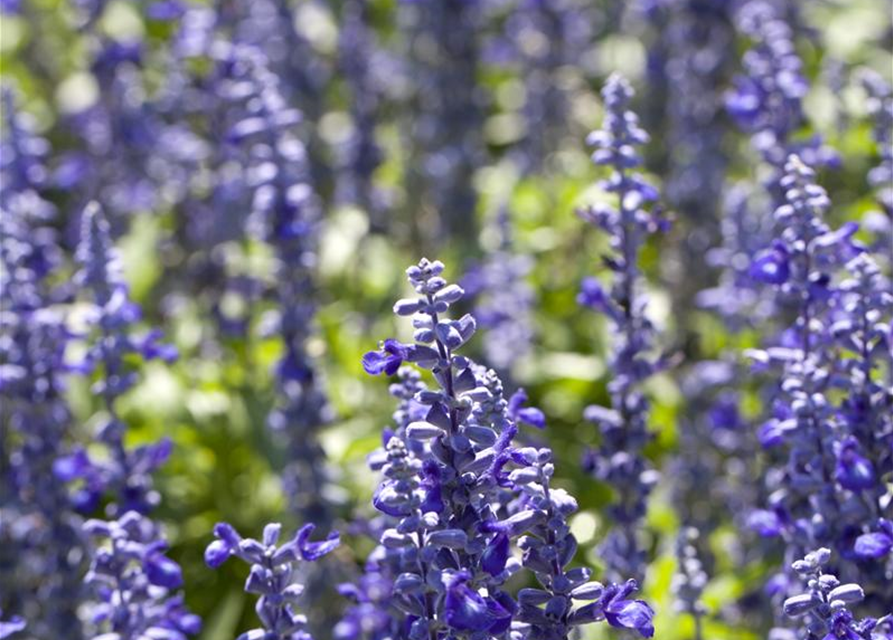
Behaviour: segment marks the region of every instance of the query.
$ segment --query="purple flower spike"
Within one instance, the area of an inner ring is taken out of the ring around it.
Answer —
[[[889,283],[874,260],[853,238],[859,227],[851,221],[834,231],[824,220],[832,204],[826,192],[816,181],[816,171],[794,154],[788,156],[778,183],[783,201],[774,211],[774,241],[752,262],[751,276],[773,286],[771,292],[780,324],[772,340],[761,349],[749,351],[758,371],[773,371],[772,391],[765,396],[772,413],[757,431],[762,447],[783,450],[772,456],[778,463],[766,473],[768,504],[750,514],[747,526],[763,537],[781,537],[789,552],[798,552],[808,540],[826,541],[841,554],[836,570],[841,578],[857,583],[881,600],[893,598],[893,585],[879,563],[863,561],[885,556],[889,549],[885,535],[873,528],[874,515],[888,511],[886,488],[881,480],[890,468],[890,437],[893,427],[882,371],[887,365],[888,334],[893,307]],[[813,617],[810,594],[788,601],[790,615]]]
[[[825,571],[832,557],[829,549],[821,548],[805,555],[805,557],[792,563],[791,568],[807,586],[807,592],[789,597],[783,603],[783,611],[788,617],[804,619],[804,630],[808,628],[808,636],[828,640],[843,639],[850,640],[875,639],[879,640],[888,636],[871,633],[879,621],[873,618],[857,620],[850,610],[851,605],[860,603],[865,597],[865,592],[859,583],[842,581],[835,575]],[[832,607],[825,604],[833,602]]]
[[[241,538],[232,526],[226,523],[218,523],[214,528],[214,534],[217,539],[211,542],[205,550],[204,557],[206,564],[211,568],[218,568],[238,549]]]
[[[546,428],[546,422],[545,415],[538,407],[527,407],[523,406],[528,402],[529,397],[524,389],[520,387],[511,397],[508,402],[508,414],[514,420],[534,427],[541,430]]]
[[[184,584],[179,564],[162,554],[168,545],[160,530],[152,521],[135,511],[129,511],[115,521],[89,520],[84,525],[85,533],[96,540],[103,552],[94,554],[85,582],[95,593],[95,602],[91,604],[93,620],[100,621],[100,629],[110,631],[99,635],[137,638],[159,637],[183,639],[200,631],[201,625],[200,619],[187,611],[183,605],[182,596],[170,593]]]
[[[597,311],[603,312],[610,307],[610,299],[603,286],[597,278],[593,277],[586,277],[581,282],[580,291],[577,296],[576,300],[579,305],[587,307]]]
[[[593,205],[579,214],[581,218],[609,237],[611,251],[602,259],[604,278],[587,277],[582,281],[577,303],[594,310],[606,318],[612,335],[609,363],[612,380],[608,387],[611,407],[592,406],[586,409],[585,418],[597,423],[601,436],[599,449],[584,457],[584,467],[599,479],[615,488],[616,501],[609,507],[614,525],[601,546],[609,580],[618,581],[631,577],[643,580],[646,566],[646,552],[638,545],[636,531],[642,523],[655,476],[644,453],[645,446],[653,437],[649,430],[649,400],[644,389],[645,382],[664,366],[664,358],[652,355],[659,350],[655,328],[646,311],[645,284],[640,264],[640,255],[649,238],[668,229],[660,207],[655,204],[659,193],[637,170],[643,163],[641,148],[650,139],[631,107],[634,90],[626,79],[614,72],[602,88],[604,112],[602,127],[589,135],[586,142],[594,147],[592,162],[610,168],[610,174],[598,184],[611,199]]]
[[[389,392],[400,400],[393,427],[385,429],[384,448],[369,456],[370,467],[384,476],[372,496],[384,524],[361,581],[341,590],[354,602],[335,629],[338,640],[451,637],[487,638],[511,635],[516,640],[562,640],[572,635],[576,626],[605,620],[604,606],[576,606],[574,600],[598,600],[605,592],[599,583],[589,583],[590,571],[571,565],[578,546],[567,519],[577,510],[576,500],[564,490],[550,486],[555,467],[551,449],[515,446],[520,422],[541,429],[547,424],[543,411],[526,405],[529,398],[522,388],[507,399],[499,374],[457,353],[473,335],[476,322],[469,314],[456,321],[449,318],[450,306],[460,299],[459,289],[443,278],[444,264],[424,259],[406,271],[417,297],[396,303],[395,315],[412,317],[415,344],[405,346],[391,340],[363,359],[366,370],[374,374],[385,371],[390,357],[395,371],[404,359],[413,366],[399,367],[400,382],[391,384]],[[618,602],[610,613],[615,625],[649,631],[649,608],[638,601]],[[504,585],[519,570],[532,575],[543,589],[523,589],[517,603]],[[421,382],[417,368],[430,370],[435,384],[430,387]],[[512,557],[515,548],[522,549],[522,557]]]
[[[482,556],[481,565],[484,570],[491,575],[496,576],[503,572],[505,568],[509,553],[509,539],[507,535],[501,534],[497,534],[487,547]]]
[[[215,540],[209,544],[204,553],[204,559],[206,564],[211,568],[219,568],[232,554],[232,548],[224,540]]]

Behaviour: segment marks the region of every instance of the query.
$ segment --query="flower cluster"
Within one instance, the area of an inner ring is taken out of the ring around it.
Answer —
[[[232,7],[232,11],[219,11],[220,21],[225,41],[249,47],[257,52],[267,64],[269,71],[279,79],[283,98],[298,109],[309,124],[304,142],[307,149],[306,168],[318,193],[329,192],[327,185],[333,180],[332,169],[318,132],[319,119],[324,115],[325,87],[331,80],[332,70],[325,57],[318,51],[312,38],[312,30],[290,5],[280,0],[258,0]]]
[[[182,179],[175,140],[170,138],[156,106],[148,95],[144,74],[147,53],[144,41],[119,39],[102,34],[94,20],[88,20],[84,26],[90,75],[97,85],[97,98],[66,116],[64,123],[67,133],[77,141],[77,146],[64,154],[53,175],[54,186],[60,189],[76,191],[79,195],[78,204],[95,199],[101,202],[116,219],[129,215],[153,211],[169,200],[175,199]]]
[[[632,579],[621,585],[605,585],[589,581],[590,571],[584,568],[568,568],[578,547],[567,523],[567,518],[577,510],[577,503],[567,492],[550,486],[554,470],[551,450],[526,448],[520,451],[530,466],[511,471],[508,478],[521,492],[520,502],[544,516],[517,542],[523,552],[522,566],[534,573],[541,588],[525,588],[519,594],[518,619],[531,626],[526,638],[559,640],[569,637],[574,627],[604,619],[613,627],[634,629],[646,638],[654,635],[652,620],[654,613],[648,603],[627,597],[637,589],[637,583]],[[589,603],[574,608],[574,600]]]
[[[2,161],[0,161],[0,203],[6,210],[26,206],[34,210],[37,215],[46,214],[52,211],[52,206],[38,195],[48,181],[48,170],[45,163],[49,150],[49,142],[35,133],[35,125],[29,114],[19,109],[14,91],[9,86],[3,85],[0,89],[0,103],[3,109],[3,138],[0,147],[2,151]]]
[[[787,203],[777,209],[778,240],[754,259],[751,270],[757,280],[774,285],[782,308],[789,304],[795,322],[781,337],[778,345],[748,353],[759,367],[781,366],[782,371],[775,397],[773,416],[760,427],[759,440],[765,449],[788,446],[787,461],[780,473],[770,475],[773,492],[769,497],[770,509],[753,512],[749,521],[763,536],[784,536],[789,557],[826,543],[837,548],[845,562],[839,574],[873,587],[876,581],[879,595],[889,590],[889,574],[884,561],[891,549],[872,543],[888,536],[886,521],[878,520],[890,501],[889,490],[878,478],[890,470],[890,417],[888,395],[875,379],[881,361],[889,359],[891,303],[889,288],[869,256],[853,238],[856,228],[853,222],[831,231],[822,218],[831,204],[824,190],[814,182],[814,172],[795,156],[790,157],[783,182]],[[845,390],[841,404],[834,402],[836,387]],[[844,265],[850,276],[839,281]]]
[[[281,497],[285,521],[305,524],[287,541],[272,523],[254,541],[221,521],[203,557],[211,569],[240,558],[258,619],[242,640],[567,640],[585,635],[658,636],[645,577],[673,605],[660,624],[687,623],[694,640],[750,629],[774,640],[893,640],[893,94],[888,77],[857,65],[885,64],[890,37],[870,3],[828,3],[805,9],[795,0],[426,0],[0,1],[9,73],[0,94],[0,640],[184,640],[201,632],[201,620],[185,606],[196,537],[167,541],[160,517],[182,520],[184,534],[220,509],[251,518]],[[420,246],[441,248],[465,262],[459,285],[446,281],[442,262],[423,259],[406,271],[414,293],[393,308],[410,329],[361,357],[367,374],[388,377],[392,416],[369,445],[380,403],[369,385],[347,380],[358,336],[381,320],[369,313],[389,290],[393,261]],[[604,123],[586,139],[600,172],[599,199],[579,212],[600,255],[578,260],[590,239],[556,218],[581,188],[578,134],[598,79]],[[194,594],[189,606],[220,621],[226,571]],[[586,336],[567,322],[568,286],[583,269],[577,304],[598,314]],[[181,443],[170,486],[178,499],[160,509],[163,466],[174,456],[173,436]],[[351,466],[368,450],[367,469],[339,488],[335,460]],[[641,78],[642,95],[610,68],[613,61]],[[836,208],[815,177],[824,168],[841,169],[829,183]],[[681,214],[672,232],[659,198]],[[315,527],[350,535],[343,549],[339,533],[311,540]],[[594,334],[602,344],[591,357],[579,353]],[[524,218],[524,242],[515,242],[514,215]],[[823,142],[830,134],[846,153],[843,161]],[[582,464],[562,470],[561,459],[582,453]],[[552,327],[534,349],[537,323]],[[236,504],[249,488],[257,505]]]
[[[418,297],[398,301],[393,309],[399,316],[413,316],[415,344],[402,344],[391,339],[364,357],[364,368],[371,374],[397,371],[403,362],[411,362],[432,372],[437,388],[420,388],[413,399],[425,408],[424,417],[408,423],[402,433],[391,435],[382,469],[384,479],[372,499],[376,508],[391,518],[392,525],[381,534],[381,544],[395,569],[389,616],[395,616],[408,639],[427,638],[443,634],[472,638],[510,634],[518,638],[567,638],[573,627],[604,619],[614,627],[637,629],[645,637],[653,634],[651,609],[644,603],[627,597],[637,587],[634,580],[622,586],[590,583],[588,569],[567,569],[577,547],[565,520],[576,508],[576,502],[564,491],[551,488],[551,450],[513,447],[518,420],[542,421],[540,412],[520,409],[520,400],[505,401],[497,375],[456,353],[474,334],[477,322],[468,314],[455,321],[446,316],[449,307],[463,298],[464,290],[442,278],[443,263],[424,260],[406,271]],[[516,601],[506,589],[507,578],[525,568],[537,576],[542,588],[521,590]],[[524,552],[520,561],[512,556],[513,543]],[[573,600],[591,603],[574,607]]]
[[[609,385],[612,402],[611,408],[594,405],[587,408],[584,417],[599,426],[602,438],[600,448],[585,455],[584,466],[597,477],[609,483],[617,494],[610,511],[616,525],[603,545],[603,553],[613,580],[629,574],[641,579],[644,572],[644,554],[637,540],[638,530],[646,508],[646,499],[658,477],[642,454],[650,436],[647,427],[649,404],[641,389],[642,383],[663,365],[649,357],[653,347],[653,326],[645,313],[646,304],[637,257],[647,236],[667,228],[667,222],[646,207],[657,198],[657,191],[633,170],[642,163],[636,147],[645,143],[649,138],[638,124],[637,116],[628,108],[633,92],[626,80],[615,74],[607,82],[602,92],[606,110],[604,128],[590,134],[586,142],[595,147],[593,162],[613,168],[611,176],[600,184],[605,191],[618,195],[619,209],[600,203],[580,210],[581,218],[609,234],[614,255],[603,260],[613,275],[610,292],[593,276],[583,280],[577,303],[603,314],[613,326],[614,342],[610,362],[613,378]]]
[[[0,201],[0,360],[0,455],[3,459],[0,492],[0,555],[4,568],[4,591],[0,605],[24,615],[32,638],[78,640],[82,637],[76,614],[82,598],[81,573],[85,555],[78,514],[72,508],[65,484],[52,471],[73,437],[73,422],[65,396],[65,376],[71,369],[64,355],[72,339],[61,306],[65,294],[52,281],[63,257],[48,209],[33,190],[41,170],[34,162],[42,144],[21,131],[4,136],[2,182],[3,197]],[[7,120],[19,126],[26,120],[7,110],[13,107],[9,93],[3,93]],[[17,625],[11,620],[6,628],[11,633]],[[18,144],[19,154],[7,155]]]
[[[233,245],[246,242],[248,218],[252,210],[254,176],[263,176],[262,167],[267,158],[266,147],[258,147],[259,153],[252,153],[257,135],[263,135],[264,120],[257,120],[257,102],[252,99],[261,90],[253,80],[254,68],[245,59],[246,46],[239,46],[228,38],[227,24],[222,15],[210,7],[189,6],[180,20],[172,41],[170,62],[164,96],[159,99],[168,118],[178,123],[182,149],[195,149],[185,195],[176,210],[175,222],[180,243],[191,258],[183,265],[184,274],[170,285],[175,291],[194,297],[214,318],[222,337],[244,337],[248,332],[252,311],[263,289],[256,275],[247,271],[234,256]],[[195,70],[209,68],[206,74]],[[297,118],[291,113],[292,126]]]
[[[314,524],[307,524],[298,530],[294,538],[278,546],[282,526],[276,522],[265,526],[262,541],[241,537],[231,525],[219,522],[214,529],[215,540],[209,544],[205,552],[205,561],[210,568],[219,568],[229,557],[236,557],[252,567],[245,585],[245,592],[260,595],[256,609],[263,627],[245,632],[239,636],[239,640],[313,640],[305,630],[308,621],[305,616],[296,612],[295,607],[304,592],[304,586],[294,581],[297,561],[313,562],[333,551],[340,543],[338,532],[331,532],[324,541],[312,542],[310,538],[315,528]]]
[[[89,520],[84,525],[84,530],[94,541],[92,561],[84,582],[94,591],[96,601],[90,608],[89,620],[98,632],[106,631],[110,637],[133,639],[145,637],[154,637],[184,640],[188,636],[198,634],[201,628],[201,620],[186,609],[181,596],[169,595],[183,584],[182,573],[178,564],[166,556],[167,543],[156,524],[134,511],[130,511],[113,521]]]
[[[352,601],[334,630],[337,640],[349,640],[361,638],[375,640],[398,637],[407,627],[390,614],[390,601],[395,578],[401,573],[403,564],[399,554],[394,553],[380,543],[382,531],[397,523],[398,516],[390,515],[385,507],[379,507],[381,518],[374,522],[369,533],[378,544],[368,556],[362,574],[355,582],[339,585],[339,592]],[[368,352],[363,361],[364,368],[372,375],[385,374],[398,376],[399,380],[390,385],[389,392],[399,402],[393,414],[393,426],[382,431],[382,446],[370,454],[367,459],[371,471],[381,472],[387,465],[391,473],[399,473],[399,468],[406,463],[408,444],[416,454],[424,453],[425,443],[406,439],[406,429],[411,423],[423,420],[428,408],[414,398],[427,389],[417,370],[409,366],[402,366],[403,347],[396,340],[385,340],[382,352]],[[377,495],[372,498],[376,506]]]

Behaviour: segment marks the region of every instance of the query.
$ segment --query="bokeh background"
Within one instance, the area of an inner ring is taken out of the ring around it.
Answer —
[[[606,174],[590,163],[584,137],[602,121],[599,89],[610,72],[621,71],[638,91],[633,105],[652,134],[644,165],[674,220],[672,230],[647,246],[642,263],[649,285],[649,311],[676,365],[649,382],[654,438],[646,452],[663,474],[649,506],[646,533],[652,560],[644,588],[662,640],[692,637],[692,617],[674,612],[671,588],[681,514],[698,514],[713,523],[700,545],[709,576],[705,638],[760,639],[768,622],[749,606],[778,558],[769,547],[754,552],[730,505],[711,504],[717,494],[686,485],[679,463],[703,445],[741,486],[759,485],[759,465],[738,469],[709,438],[709,413],[687,400],[696,361],[734,358],[759,342],[754,331],[697,305],[699,291],[715,284],[721,265],[709,263],[709,249],[722,243],[722,223],[735,183],[761,179],[758,157],[723,107],[749,41],[734,26],[735,1],[687,0],[461,0],[243,0],[218,2],[5,0],[0,28],[2,83],[15,91],[16,108],[52,149],[40,184],[58,213],[53,223],[69,256],[73,252],[81,209],[94,197],[105,205],[133,297],[144,309],[143,325],[162,329],[181,354],[175,363],[144,362],[139,382],[118,404],[132,444],[172,437],[175,451],[155,479],[162,498],[154,517],[164,524],[185,577],[187,604],[205,620],[202,640],[225,640],[252,626],[253,603],[242,591],[245,569],[233,562],[213,572],[201,560],[214,523],[224,519],[246,534],[257,534],[268,520],[300,525],[288,508],[280,480],[288,455],[265,424],[276,398],[273,366],[283,350],[280,338],[264,333],[264,319],[275,303],[262,293],[272,279],[272,250],[245,231],[249,213],[240,194],[210,200],[207,188],[226,171],[225,142],[217,129],[228,112],[208,102],[202,56],[187,58],[178,48],[205,10],[220,16],[216,37],[253,43],[269,55],[287,101],[305,114],[296,131],[309,147],[310,166],[322,211],[317,258],[311,266],[317,310],[309,344],[332,415],[319,432],[331,480],[324,494],[345,542],[323,565],[333,581],[350,578],[374,544],[357,522],[374,515],[369,499],[378,477],[365,466],[395,405],[384,379],[365,375],[360,357],[383,337],[411,338],[408,323],[395,321],[390,306],[408,293],[402,271],[423,256],[444,260],[449,278],[459,281],[499,250],[514,255],[530,296],[530,344],[506,367],[507,387],[523,386],[548,418],[543,438],[556,450],[557,477],[581,503],[572,525],[581,547],[578,561],[599,570],[595,548],[607,527],[601,511],[611,494],[580,468],[581,452],[599,436],[581,417],[585,405],[608,402],[605,357],[611,338],[602,319],[577,307],[579,280],[599,271],[608,242],[574,215],[575,207],[604,198],[594,183]],[[883,0],[787,2],[809,87],[798,137],[819,134],[841,154],[838,166],[819,174],[833,201],[832,222],[862,219],[878,207],[864,176],[878,162],[864,91],[851,72],[869,66],[891,80],[891,5]],[[87,380],[72,378],[67,395],[77,424],[72,440],[89,441],[102,409]],[[745,385],[740,400],[740,429],[749,429],[762,410],[759,396]],[[313,618],[331,620],[347,603],[336,595],[314,603]],[[480,336],[470,347],[485,359]]]

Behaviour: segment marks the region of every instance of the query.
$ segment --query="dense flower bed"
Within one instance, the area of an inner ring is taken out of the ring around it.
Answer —
[[[184,0],[1,1],[0,289],[0,455],[0,638],[128,640],[565,640],[576,638],[893,640],[893,34],[883,2],[801,3],[790,0],[237,0],[208,3]]]

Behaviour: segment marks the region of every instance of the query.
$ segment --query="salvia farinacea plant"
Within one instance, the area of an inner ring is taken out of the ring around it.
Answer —
[[[661,636],[662,640],[893,640],[893,107],[888,10],[881,2],[798,2],[794,0],[339,0],[0,1],[4,74],[0,94],[0,640],[557,640]],[[433,248],[449,256],[455,278],[438,261],[422,260],[408,269],[407,298],[397,301],[394,334],[383,331],[404,258]],[[583,146],[584,126],[594,113],[602,121]]]
[[[839,550],[838,576],[860,582],[868,593],[867,605],[874,599],[879,610],[890,607],[890,489],[882,479],[890,473],[891,412],[880,374],[889,362],[891,297],[889,286],[866,250],[854,237],[858,225],[851,222],[834,231],[824,220],[832,204],[824,189],[815,182],[815,172],[796,156],[789,156],[780,185],[785,189],[785,203],[776,210],[777,239],[754,259],[750,268],[755,280],[774,286],[779,314],[785,313],[791,323],[772,345],[748,353],[758,367],[780,371],[772,390],[772,415],[759,427],[758,440],[768,452],[784,446],[786,455],[769,475],[768,508],[752,512],[748,523],[764,537],[781,536],[790,562],[822,544]],[[784,593],[787,580],[779,578],[774,585]]]
[[[462,288],[443,278],[444,264],[424,259],[406,271],[417,296],[398,301],[393,309],[398,316],[412,318],[414,341],[408,345],[389,338],[362,359],[367,373],[394,375],[405,362],[431,372],[434,386],[419,389],[414,398],[425,412],[389,437],[382,481],[372,500],[378,510],[390,517],[391,525],[382,532],[380,543],[394,579],[384,614],[397,620],[401,636],[413,639],[510,637],[515,638],[568,638],[577,627],[604,619],[613,627],[634,629],[647,638],[653,635],[652,610],[645,602],[629,597],[637,588],[636,580],[605,584],[592,581],[589,569],[572,566],[577,544],[566,520],[578,508],[573,496],[552,484],[554,465],[549,448],[520,447],[513,443],[523,414],[512,411],[495,374],[458,353],[476,332],[476,321],[469,314],[452,320],[448,310],[464,296]],[[506,581],[518,572],[530,572],[539,584],[513,594]]]
[[[658,478],[644,454],[644,448],[651,438],[648,428],[649,403],[641,384],[664,366],[662,359],[654,357],[654,327],[646,312],[647,299],[643,290],[644,280],[638,263],[640,251],[649,236],[667,229],[668,223],[657,210],[649,210],[658,193],[636,169],[643,162],[637,148],[649,140],[629,106],[633,93],[628,81],[615,74],[607,82],[602,92],[606,113],[603,128],[590,134],[587,141],[595,150],[592,155],[594,163],[611,167],[611,175],[601,183],[602,189],[617,196],[618,206],[598,203],[579,210],[581,219],[609,234],[612,253],[602,261],[612,275],[609,289],[596,277],[584,278],[577,300],[580,305],[604,315],[611,324],[614,341],[610,358],[611,378],[608,388],[611,398],[611,407],[592,405],[585,410],[585,419],[599,426],[602,443],[584,456],[584,466],[597,477],[610,485],[616,496],[609,509],[614,525],[601,550],[613,580],[628,574],[640,580],[644,577],[645,553],[639,538],[647,504],[646,500]]]

